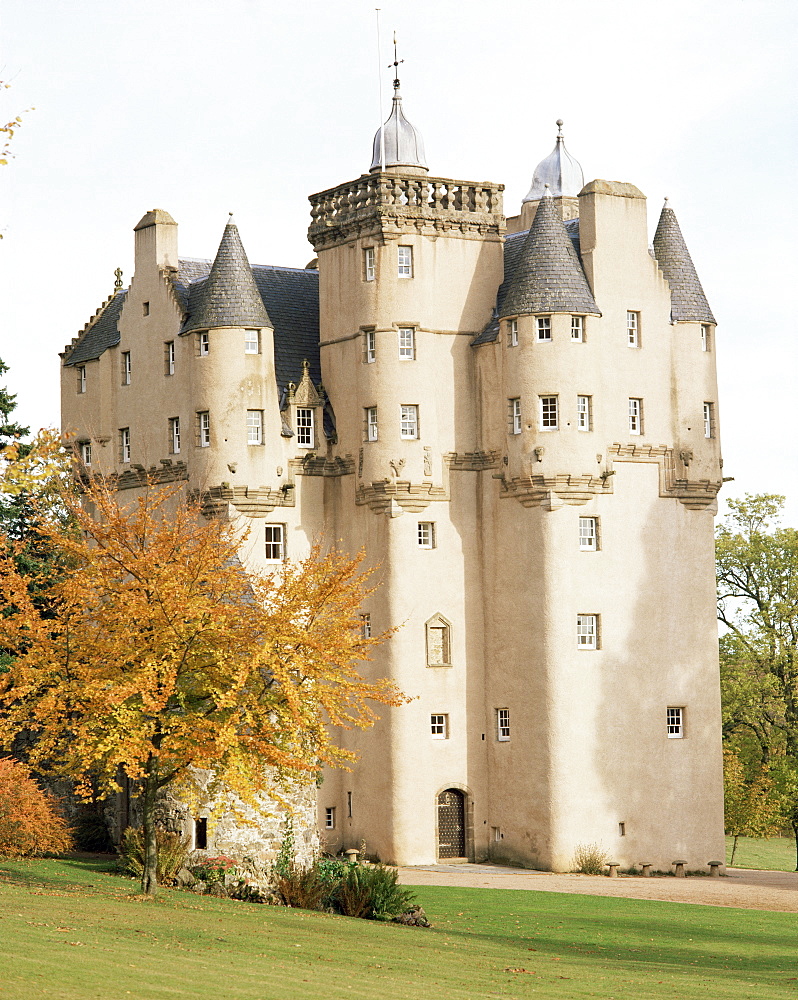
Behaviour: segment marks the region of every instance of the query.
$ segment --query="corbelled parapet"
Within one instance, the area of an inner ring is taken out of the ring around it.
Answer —
[[[317,251],[338,245],[358,236],[386,237],[410,230],[429,235],[444,233],[470,238],[501,238],[505,230],[503,210],[503,185],[486,182],[472,182],[405,174],[376,173],[362,176],[355,180],[310,196],[312,221],[307,236]]]

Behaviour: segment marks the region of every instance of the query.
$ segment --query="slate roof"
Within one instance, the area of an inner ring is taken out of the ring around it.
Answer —
[[[715,320],[707,300],[683,237],[675,213],[665,202],[653,241],[654,254],[671,290],[671,322],[697,322],[715,324]]]
[[[566,312],[598,315],[599,311],[589,286],[580,261],[557,209],[554,199],[549,196],[543,198],[539,204],[515,269],[511,284],[498,313],[500,317],[511,315],[526,315],[547,312]]]
[[[99,358],[106,349],[119,343],[118,321],[127,293],[126,291],[118,291],[87,330],[83,333],[75,346],[68,355],[64,362],[66,366],[75,365]]]
[[[272,327],[271,322],[258,291],[237,227],[231,218],[226,226],[215,258],[207,279],[190,287],[188,302],[188,315],[180,333],[224,327]]]

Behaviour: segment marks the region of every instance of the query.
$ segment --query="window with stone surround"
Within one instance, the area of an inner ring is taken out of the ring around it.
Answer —
[[[643,432],[643,400],[640,398],[629,398],[628,403],[628,422],[630,435],[641,435]]]
[[[376,252],[374,247],[368,247],[363,250],[364,274],[364,281],[374,281],[376,277]]]
[[[168,420],[169,434],[169,450],[171,454],[180,454],[180,417],[173,417]]]
[[[588,431],[592,430],[592,397],[585,395],[577,395],[577,429],[580,431]]]
[[[579,517],[579,547],[581,551],[597,551],[599,546],[598,517]]]
[[[335,829],[335,807],[325,807],[325,829]]]
[[[522,429],[521,418],[521,402],[520,398],[513,398],[508,400],[508,412],[509,434],[516,435],[520,434]]]
[[[296,441],[298,447],[307,448],[314,448],[314,412],[313,408],[307,407],[296,407]]]
[[[164,343],[164,373],[166,376],[170,376],[174,375],[175,369],[175,341],[168,341]]]
[[[510,740],[510,710],[507,708],[501,708],[496,710],[497,731],[497,739],[501,742],[505,742]]]
[[[364,354],[363,359],[365,363],[374,363],[376,360],[376,332],[374,329],[364,330]]]
[[[540,429],[543,431],[550,431],[557,430],[559,426],[559,415],[558,396],[554,395],[539,396],[540,420]]]
[[[413,264],[413,246],[398,246],[398,278],[412,278],[414,273]]]
[[[130,463],[131,459],[131,436],[129,428],[121,428],[119,431],[119,442],[120,462],[125,463]]]
[[[77,378],[77,392],[81,394],[85,393],[87,385],[86,372],[86,366],[77,366],[76,370]]]
[[[451,666],[451,627],[449,622],[438,613],[426,622],[426,643],[427,665],[431,667],[446,666]]]
[[[92,463],[92,446],[90,441],[84,441],[79,444],[80,458],[84,466],[89,467]]]
[[[210,415],[208,411],[199,411],[197,414],[197,442],[199,447],[210,447],[211,440],[210,433]]]
[[[406,440],[419,438],[418,415],[418,406],[415,404],[403,404],[400,408],[400,438]]]
[[[265,558],[267,562],[280,562],[284,561],[286,552],[285,541],[285,524],[265,524]]]
[[[398,329],[398,354],[400,360],[415,360],[415,329],[411,327],[403,327]]]
[[[247,410],[246,418],[247,440],[247,445],[261,445],[263,442],[263,410]]]
[[[705,438],[715,438],[714,402],[705,402],[703,405],[703,414],[704,434]]]
[[[376,406],[365,408],[365,437],[367,442],[374,442],[378,440],[378,410]]]

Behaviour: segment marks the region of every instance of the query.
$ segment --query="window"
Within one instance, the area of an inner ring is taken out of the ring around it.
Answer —
[[[519,341],[518,338],[518,323],[517,319],[509,320],[507,335],[507,343],[508,347],[513,347],[518,346]]]
[[[326,807],[325,812],[325,829],[335,829],[335,807]]]
[[[378,425],[377,406],[371,407],[365,409],[366,435],[366,441],[378,441]]]
[[[171,454],[180,454],[180,421],[179,417],[174,417],[169,419],[169,449]]]
[[[640,333],[639,312],[627,311],[627,345],[631,348],[640,348]]]
[[[508,708],[497,709],[496,715],[497,717],[497,739],[502,742],[510,740],[510,712]]]
[[[412,246],[398,246],[398,278],[413,278],[413,250]]]
[[[348,818],[352,819],[353,811],[352,813],[353,805],[353,795],[351,791],[347,791],[347,812]]]
[[[247,434],[247,441],[248,445],[259,445],[263,443],[263,411],[259,410],[247,410],[246,422]]]
[[[148,316],[150,312],[150,302],[146,301],[142,303],[142,308],[143,316]]]
[[[540,426],[541,430],[554,430],[558,429],[558,397],[556,396],[543,396],[539,397],[540,409]]]
[[[618,835],[622,837],[626,835],[625,822],[618,822]]]
[[[368,639],[372,637],[372,631],[371,618],[370,614],[362,614],[359,616],[360,620],[360,628],[361,638]]]
[[[80,443],[79,449],[80,451],[80,458],[84,466],[91,466],[92,462],[92,453],[91,442],[85,441]]]
[[[431,549],[435,547],[436,539],[435,526],[435,522],[418,522],[417,538],[418,546],[427,549]]]
[[[174,374],[175,370],[175,341],[169,341],[164,343],[164,371],[166,376],[170,376]]]
[[[703,405],[703,412],[704,434],[705,438],[712,438],[715,436],[714,417],[714,404],[710,402],[705,402]]]
[[[282,562],[285,557],[285,533],[283,524],[265,524],[265,557],[267,562]]]
[[[667,737],[670,739],[678,739],[684,737],[684,709],[681,707],[668,707],[666,711],[666,721]]]
[[[577,645],[579,649],[587,649],[594,650],[598,648],[598,615],[577,615],[577,616]]]
[[[81,394],[86,392],[86,366],[78,366],[76,370],[77,372],[77,392]]]
[[[373,330],[366,330],[364,334],[364,361],[367,363],[373,363],[376,359],[376,331],[372,329]]]
[[[707,352],[711,351],[712,348],[711,343],[711,327],[706,324],[701,324],[701,341],[702,351]]]
[[[539,341],[551,341],[551,316],[542,316],[540,317],[536,317],[536,339]]]
[[[297,407],[296,412],[296,438],[298,447],[310,448],[314,448],[314,410],[311,408]]]
[[[582,395],[577,395],[577,428],[581,431],[590,431],[592,428],[592,401],[590,396]]]
[[[450,623],[440,615],[436,615],[426,623],[427,666],[451,666],[450,639]]]
[[[131,384],[132,367],[131,364],[131,353],[129,352],[123,352],[121,356],[122,366],[122,384],[127,385]]]
[[[202,331],[197,334],[198,340],[198,352],[200,356],[209,356],[209,335],[208,331]]]
[[[208,848],[207,827],[207,818],[197,818],[194,822],[194,846],[196,850],[204,850]]]
[[[257,329],[245,329],[244,334],[244,348],[245,354],[254,354],[256,355],[260,353],[260,331]]]
[[[574,315],[571,318],[571,340],[575,342],[584,342],[584,316]]]
[[[400,422],[400,437],[403,439],[417,439],[419,435],[418,432],[418,405],[401,405]]]
[[[120,461],[123,463],[129,463],[131,459],[131,443],[130,428],[123,428],[119,430],[119,439]]]
[[[628,401],[628,410],[629,432],[632,435],[642,435],[642,399],[636,398],[630,398]]]
[[[501,827],[492,827],[492,838],[494,842],[500,842],[502,838]]]
[[[399,360],[415,360],[415,333],[414,328],[399,328],[398,332]]]
[[[364,280],[369,281],[374,281],[376,277],[376,268],[375,247],[364,248]]]
[[[598,517],[579,517],[579,548],[583,551],[596,551],[598,548]]]
[[[520,398],[508,399],[509,433],[513,435],[520,434],[522,429],[521,420],[521,402]]]
[[[431,735],[433,739],[448,739],[448,715],[444,714],[432,714],[430,717],[430,725]]]
[[[208,411],[201,411],[197,413],[197,421],[198,443],[200,447],[210,447],[210,416]]]

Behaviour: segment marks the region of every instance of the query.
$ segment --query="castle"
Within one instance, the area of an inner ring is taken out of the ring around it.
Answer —
[[[570,869],[576,845],[597,842],[618,862],[668,868],[677,857],[697,868],[724,854],[713,530],[721,474],[713,317],[672,209],[665,204],[650,248],[645,196],[629,182],[585,181],[559,134],[553,153],[540,163],[518,216],[504,217],[501,185],[429,176],[421,137],[404,116],[397,79],[390,118],[375,139],[370,172],[312,196],[309,238],[318,258],[305,269],[250,265],[232,217],[213,261],[178,257],[177,224],[164,210],[148,211],[135,228],[135,274],[129,288],[117,290],[62,355],[63,428],[76,431],[82,462],[94,472],[118,474],[120,490],[139,487],[146,472],[202,490],[209,508],[251,524],[245,562],[264,571],[305,552],[318,536],[353,553],[363,547],[381,585],[362,610],[364,633],[402,626],[365,667],[366,676],[391,676],[413,701],[386,713],[373,730],[340,735],[361,757],[354,771],[329,773],[318,791],[318,820],[330,849],[356,847],[364,839],[369,853],[401,864],[488,858],[546,869]]]

